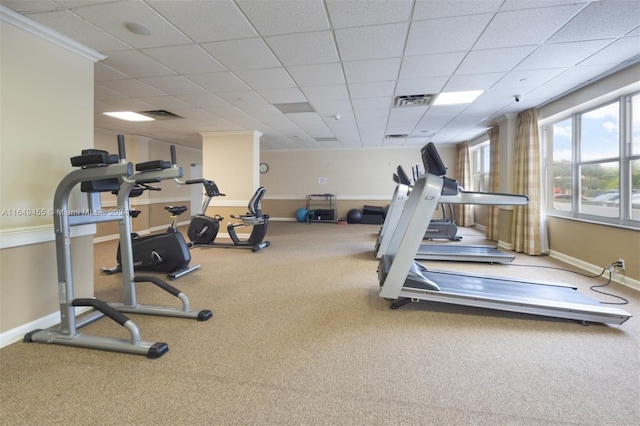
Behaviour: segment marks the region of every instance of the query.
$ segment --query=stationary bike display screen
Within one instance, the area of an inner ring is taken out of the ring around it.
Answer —
[[[446,174],[447,168],[444,164],[436,149],[435,145],[431,142],[430,142],[422,148],[421,153],[424,167],[426,172],[438,176],[443,176]]]

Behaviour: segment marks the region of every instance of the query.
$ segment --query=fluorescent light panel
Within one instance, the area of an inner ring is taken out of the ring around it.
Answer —
[[[104,112],[103,114],[108,116],[122,120],[129,121],[139,122],[144,121],[152,121],[155,119],[144,115],[129,111],[121,111],[119,112]]]
[[[477,90],[473,91],[446,92],[444,92],[438,95],[432,105],[448,105],[463,104],[467,104],[471,103],[485,91],[482,90]]]

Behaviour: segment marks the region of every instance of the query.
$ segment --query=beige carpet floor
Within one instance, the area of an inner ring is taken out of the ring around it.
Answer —
[[[141,356],[34,343],[16,343],[0,350],[0,423],[4,425],[608,425],[640,425],[640,293],[613,283],[607,289],[630,300],[623,308],[635,316],[621,326],[593,325],[585,327],[573,321],[422,302],[393,310],[378,296],[377,263],[372,251],[379,226],[271,222],[268,237],[272,246],[254,255],[248,250],[201,248],[192,250],[193,261],[203,268],[172,283],[188,294],[193,309],[211,309],[215,316],[208,322],[137,315],[131,316],[139,327],[143,340],[167,342],[171,350],[160,359],[150,360]],[[606,282],[605,278],[592,279],[560,270],[506,265],[434,262],[429,267],[571,283],[594,299],[608,301],[608,297],[591,292],[588,286]],[[100,276],[96,271],[95,296],[112,302],[121,300],[120,276]],[[138,303],[176,305],[175,301],[148,284],[138,284]],[[119,325],[104,319],[82,329],[83,333],[126,337]],[[96,244],[94,269],[113,264],[116,242]],[[568,266],[547,257],[518,255],[514,263],[564,268]],[[486,243],[476,231],[462,228],[463,244]]]

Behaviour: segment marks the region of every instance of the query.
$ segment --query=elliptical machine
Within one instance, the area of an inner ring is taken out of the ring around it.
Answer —
[[[261,202],[266,191],[265,187],[259,187],[254,194],[248,204],[248,212],[240,216],[231,215],[232,218],[241,220],[241,222],[227,224],[227,231],[233,243],[224,243],[214,242],[219,230],[220,222],[225,219],[217,214],[213,217],[206,216],[206,211],[212,198],[218,196],[226,196],[218,188],[214,181],[203,179],[187,180],[185,184],[202,184],[205,191],[205,196],[200,211],[191,221],[187,234],[190,240],[189,247],[200,245],[214,246],[229,248],[249,248],[255,253],[270,245],[270,241],[263,241],[267,231],[269,216],[262,213]],[[236,227],[253,226],[250,236],[247,240],[240,240],[236,232]]]
[[[179,278],[201,268],[199,264],[190,266],[191,258],[189,247],[183,236],[176,228],[177,217],[187,210],[187,206],[165,206],[165,210],[170,213],[171,221],[170,225],[166,232],[144,236],[131,232],[134,271],[167,273],[167,277],[172,280]],[[114,267],[102,267],[99,272],[109,275],[122,272],[121,248],[119,243],[116,257],[118,265]],[[158,191],[162,189],[146,184],[137,184],[131,191],[130,197],[138,197],[146,190]],[[130,214],[133,219],[141,213],[137,210],[130,210]]]

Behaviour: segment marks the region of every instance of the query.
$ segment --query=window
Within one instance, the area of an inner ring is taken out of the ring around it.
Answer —
[[[490,192],[489,178],[490,170],[490,146],[488,141],[487,141],[470,148],[472,159],[472,191]]]
[[[546,213],[606,223],[636,227],[640,227],[640,94],[626,96],[588,110],[584,110],[544,126],[542,130],[546,144]]]

